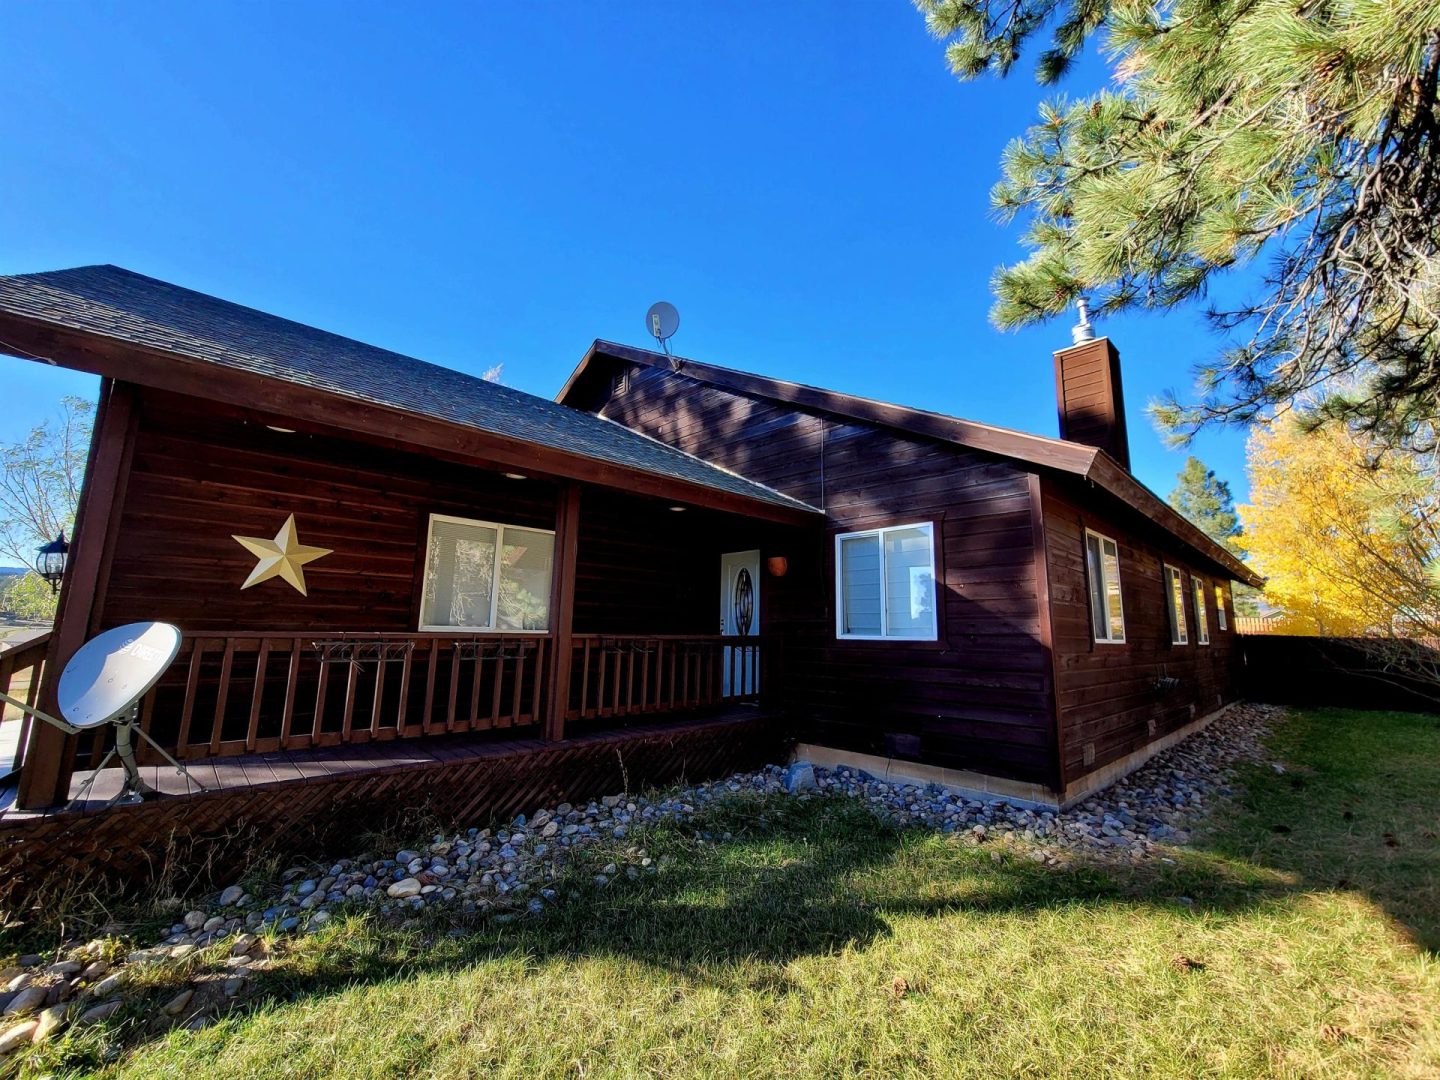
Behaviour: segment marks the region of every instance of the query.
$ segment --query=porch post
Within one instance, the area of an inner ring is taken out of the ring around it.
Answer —
[[[554,628],[553,645],[545,705],[544,738],[548,741],[561,741],[564,737],[565,718],[570,697],[575,579],[580,500],[580,486],[571,480],[561,486],[557,499],[556,524],[550,607],[551,624]]]
[[[69,562],[59,598],[55,622],[42,675],[38,707],[52,714],[58,714],[57,687],[62,667],[84,642],[98,616],[97,599],[103,593],[109,562],[105,545],[123,505],[123,490],[138,420],[133,385],[106,379],[102,382],[87,467],[77,510]],[[43,722],[33,722],[16,797],[20,809],[38,809],[56,805],[66,799],[74,766],[75,738]]]

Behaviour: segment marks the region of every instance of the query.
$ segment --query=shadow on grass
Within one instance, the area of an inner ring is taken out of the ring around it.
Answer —
[[[1440,714],[1321,709],[1296,712],[1274,732],[1269,745],[1270,761],[1246,770],[1241,779],[1244,794],[1210,823],[1208,850],[1228,860],[1242,860],[1287,874],[1304,890],[1333,890],[1360,893],[1410,930],[1413,942],[1433,957],[1440,957]]]
[[[1358,890],[1413,929],[1417,943],[1433,952],[1440,943],[1440,851],[1431,831],[1440,801],[1440,717],[1325,712],[1299,716],[1278,731],[1271,755],[1287,764],[1283,775],[1264,764],[1248,772],[1245,797],[1213,821],[1206,844],[1136,868],[1074,862],[1057,868],[1030,862],[1022,850],[991,842],[977,847],[931,831],[894,829],[847,797],[734,797],[711,807],[689,823],[655,827],[639,842],[665,868],[598,886],[592,879],[600,866],[627,856],[621,845],[579,853],[557,904],[540,917],[454,926],[437,911],[415,929],[397,930],[366,916],[342,917],[319,934],[298,940],[282,967],[259,977],[249,1007],[341,993],[362,985],[522,956],[533,962],[601,956],[648,965],[697,984],[783,994],[792,988],[784,967],[792,961],[866,946],[890,935],[895,919],[970,913],[977,919],[1080,907],[1223,917],[1282,903],[1290,895],[1333,890]],[[139,1009],[131,1037],[140,1036]]]
[[[1245,910],[1258,900],[1257,890],[1285,889],[1274,875],[1239,873],[1218,860],[1202,868],[1150,868],[1132,871],[1081,864],[1047,868],[997,844],[972,847],[950,836],[889,826],[842,796],[798,801],[782,798],[738,798],[721,804],[683,827],[666,826],[647,836],[646,851],[673,859],[663,871],[597,887],[589,875],[615,851],[590,853],[567,885],[567,898],[543,916],[502,925],[484,921],[455,937],[436,926],[407,934],[350,926],[303,943],[304,960],[267,980],[269,994],[283,998],[335,991],[365,981],[468,965],[520,954],[538,962],[551,958],[608,957],[644,963],[701,984],[785,992],[789,986],[780,970],[793,960],[862,947],[889,935],[895,918],[971,912],[978,917],[1079,905],[1129,905],[1212,912]],[[699,833],[732,836],[722,843],[702,843]]]
[[[481,922],[459,937],[369,932],[315,942],[299,971],[274,977],[270,992],[285,996],[324,992],[356,982],[522,954],[534,958],[602,956],[635,960],[709,984],[752,983],[757,977],[778,990],[776,969],[796,959],[863,946],[888,935],[896,917],[972,912],[978,917],[1089,904],[1189,912],[1199,917],[1240,913],[1300,892],[1358,891],[1410,929],[1417,945],[1434,955],[1440,943],[1440,716],[1329,710],[1296,715],[1274,735],[1273,758],[1288,763],[1283,774],[1264,764],[1246,771],[1244,796],[1210,823],[1207,841],[1169,861],[1131,867],[1075,861],[1063,867],[1036,865],[1019,852],[991,844],[976,848],[927,830],[899,830],[875,818],[863,805],[843,798],[739,797],[720,803],[685,825],[659,827],[646,840],[649,855],[671,859],[665,871],[596,888],[589,880],[596,867],[618,856],[618,849],[588,853],[567,884],[568,897],[544,916],[503,925]],[[722,843],[702,843],[701,836],[731,836]]]

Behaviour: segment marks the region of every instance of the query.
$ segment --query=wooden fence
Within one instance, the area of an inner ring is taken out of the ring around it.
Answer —
[[[1243,635],[1284,633],[1283,619],[1268,619],[1255,616],[1242,616],[1236,615],[1234,619],[1235,631]]]
[[[1315,707],[1339,707],[1440,713],[1440,642],[1429,640],[1394,640],[1310,637],[1272,634],[1241,637],[1241,651],[1243,659],[1242,688],[1245,697],[1275,704]]]

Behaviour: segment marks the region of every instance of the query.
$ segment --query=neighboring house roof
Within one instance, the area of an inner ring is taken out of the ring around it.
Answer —
[[[589,370],[616,362],[664,367],[706,384],[962,446],[1010,459],[1035,470],[1049,470],[1088,480],[1161,526],[1203,557],[1241,581],[1260,587],[1262,578],[1140,482],[1109,455],[1095,447],[762,376],[597,339],[556,397],[563,404],[579,394]]]
[[[814,507],[612,422],[550,400],[107,264],[0,278],[0,313],[217,365],[443,421],[543,447],[689,483],[802,513]]]

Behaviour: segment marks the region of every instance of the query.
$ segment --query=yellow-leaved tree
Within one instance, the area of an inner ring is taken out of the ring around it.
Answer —
[[[1284,632],[1333,636],[1440,636],[1440,498],[1433,460],[1382,449],[1337,425],[1306,431],[1297,420],[1285,418],[1255,428],[1248,449],[1252,504],[1239,507],[1250,564],[1267,578],[1265,598],[1285,613]]]

